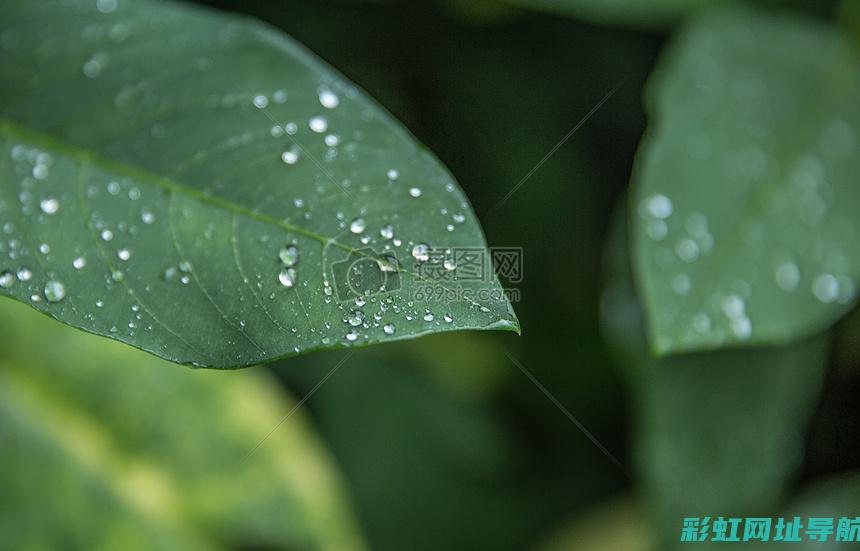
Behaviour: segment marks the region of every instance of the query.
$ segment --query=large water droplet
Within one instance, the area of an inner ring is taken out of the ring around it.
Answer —
[[[798,267],[794,262],[789,261],[783,263],[776,267],[774,274],[777,285],[784,291],[793,291],[798,287],[800,280],[800,273]]]
[[[79,270],[83,269],[86,265],[86,260],[85,258],[81,256],[82,257],[78,257],[73,260],[73,267],[78,270]]]
[[[62,282],[55,280],[50,280],[45,284],[44,293],[45,299],[49,302],[55,303],[63,300],[66,295],[66,290],[64,285]]]
[[[59,209],[60,205],[58,200],[52,197],[43,199],[40,203],[40,207],[42,211],[46,214],[51,215],[55,214]]]
[[[643,205],[643,209],[645,213],[655,218],[662,219],[668,218],[673,213],[673,206],[671,201],[667,196],[660,194],[655,194],[644,200]]]
[[[394,228],[391,224],[383,226],[380,230],[380,236],[385,239],[392,239],[394,235]]]
[[[29,281],[33,276],[32,272],[29,268],[25,267],[20,267],[17,271],[16,275],[18,280],[22,282]]]
[[[409,190],[409,195],[414,198],[418,198],[422,195],[422,191],[420,188],[416,187],[411,187]]]
[[[313,116],[309,121],[309,126],[312,131],[318,133],[323,133],[327,131],[328,127],[327,121],[324,117],[320,116]]]
[[[362,311],[358,310],[353,310],[346,319],[350,326],[356,327],[360,326],[364,321],[365,315]]]
[[[287,267],[291,267],[295,265],[298,261],[299,256],[299,252],[297,247],[293,245],[290,245],[279,250],[279,257],[282,263]]]
[[[350,231],[354,234],[359,234],[365,231],[366,227],[366,221],[360,217],[353,220],[350,225]]]
[[[339,97],[335,93],[330,90],[326,89],[321,89],[319,93],[319,101],[322,106],[329,109],[335,109],[339,104]]]
[[[281,155],[281,158],[283,162],[289,165],[293,165],[297,163],[299,159],[300,155],[300,150],[294,146],[289,149],[284,151]]]
[[[425,262],[429,260],[430,254],[430,248],[428,244],[424,243],[418,243],[413,247],[412,252],[413,257],[420,262]]]
[[[831,274],[821,274],[814,279],[812,288],[814,296],[823,303],[830,303],[836,300],[839,294],[839,283],[836,277]]]
[[[393,323],[390,323],[383,325],[383,329],[384,333],[388,335],[392,335],[396,333],[396,328],[394,324]]]
[[[267,107],[268,103],[268,98],[264,95],[260,94],[253,97],[253,104],[256,108],[261,109]]]
[[[0,272],[0,288],[4,288],[6,289],[11,288],[14,284],[16,280],[15,276],[9,269],[4,271]]]
[[[297,277],[296,269],[292,268],[286,268],[281,270],[278,277],[279,281],[284,287],[291,288],[295,285]]]

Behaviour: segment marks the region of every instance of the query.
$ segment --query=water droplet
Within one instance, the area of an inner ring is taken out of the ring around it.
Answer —
[[[113,12],[117,8],[118,0],[97,0],[96,5],[99,12],[106,14]]]
[[[325,136],[324,141],[325,144],[330,147],[336,147],[339,143],[339,139],[336,135],[330,134]]]
[[[384,333],[388,335],[392,335],[396,333],[396,328],[394,324],[390,323],[383,325],[383,329]]]
[[[430,322],[434,321],[435,317],[434,316],[431,312],[427,311],[423,317],[424,321],[429,322]]]
[[[101,238],[105,241],[110,241],[112,240],[114,236],[112,231],[106,229],[101,232]]]
[[[784,291],[793,291],[798,287],[800,280],[800,273],[798,267],[794,262],[789,261],[783,263],[776,267],[774,274],[777,285]]]
[[[120,282],[124,280],[124,273],[120,270],[113,270],[111,274],[111,278],[116,282]]]
[[[45,255],[49,254],[51,249],[49,245],[47,243],[43,243],[39,245],[39,251],[44,255]]]
[[[339,104],[339,97],[334,93],[330,90],[326,89],[321,89],[319,93],[319,100],[321,105],[326,108],[332,109],[336,108]]]
[[[40,164],[36,164],[32,170],[32,176],[38,180],[43,180],[47,178],[48,174],[48,169],[46,165]]]
[[[649,237],[655,241],[659,241],[666,237],[668,233],[668,226],[664,220],[658,220],[650,220],[648,221],[646,230]]]
[[[443,320],[447,323],[452,323],[453,321],[453,317],[450,313],[446,313],[445,315],[444,313]]]
[[[295,268],[286,268],[281,270],[278,277],[279,281],[284,287],[291,288],[295,285],[297,274]]]
[[[267,107],[268,103],[268,98],[264,95],[260,94],[253,97],[253,104],[256,108],[261,109]]]
[[[327,121],[324,117],[320,116],[313,116],[309,121],[309,126],[312,131],[318,133],[323,133],[327,131],[328,127]]]
[[[680,295],[684,295],[688,293],[691,287],[691,282],[689,277],[685,274],[681,273],[676,275],[672,280],[671,284],[674,292]]]
[[[666,196],[661,194],[657,194],[645,199],[643,203],[645,212],[652,217],[660,219],[665,219],[672,215],[673,207],[671,200]]]
[[[456,213],[452,215],[452,218],[455,223],[460,224],[464,222],[465,220],[465,215],[461,213]]]
[[[353,220],[350,225],[350,231],[354,234],[359,234],[363,232],[366,228],[366,221],[360,217]]]
[[[11,288],[15,281],[15,276],[9,269],[4,271],[0,272],[0,288],[4,288],[6,289]]]
[[[820,274],[814,279],[812,288],[813,293],[818,300],[825,303],[830,303],[836,300],[839,294],[839,283],[836,277],[831,274]]]
[[[397,180],[399,177],[399,172],[395,169],[389,169],[387,172],[387,176],[389,180]]]
[[[380,230],[380,236],[385,239],[392,239],[394,235],[394,228],[391,224],[383,226]]]
[[[724,313],[729,317],[734,318],[744,316],[745,306],[743,299],[736,295],[728,295],[723,300],[721,306]]]
[[[107,187],[107,191],[112,195],[118,195],[120,191],[120,187],[119,183],[115,181],[112,181],[108,183]]]
[[[89,78],[95,78],[99,76],[106,67],[108,60],[107,54],[101,52],[97,52],[87,59],[82,68],[83,74]]]
[[[701,312],[694,315],[692,319],[692,326],[695,331],[701,334],[706,333],[710,330],[711,326],[711,318],[706,314]]]
[[[365,320],[365,315],[362,311],[358,310],[353,310],[346,319],[350,326],[356,327],[360,326]]]
[[[418,243],[413,247],[412,252],[413,257],[420,262],[425,262],[429,260],[430,254],[430,247],[425,243]]]
[[[284,90],[280,89],[273,92],[272,98],[275,102],[281,104],[287,101],[288,93]]]
[[[279,250],[279,257],[282,263],[287,267],[292,267],[298,262],[299,252],[297,247],[293,245],[290,245]]]
[[[32,272],[29,268],[25,267],[20,267],[17,271],[16,275],[18,280],[22,282],[29,281],[33,276]]]
[[[293,165],[297,163],[299,159],[300,155],[300,151],[295,145],[289,149],[284,151],[281,156],[283,162],[289,165]]]
[[[123,261],[126,261],[130,259],[131,255],[131,254],[130,250],[126,249],[120,249],[117,253],[118,258]]]
[[[73,260],[73,267],[78,270],[79,270],[83,269],[86,265],[86,260],[85,258],[81,256],[82,257],[78,257]]]
[[[62,282],[55,280],[50,280],[45,284],[44,293],[45,299],[49,302],[55,303],[61,301],[66,295],[66,290],[64,285]]]
[[[731,329],[735,336],[741,339],[746,339],[751,335],[752,327],[751,321],[745,315],[732,319],[731,324]]]
[[[457,266],[453,258],[445,258],[443,261],[443,266],[446,270],[451,271],[455,270]]]
[[[358,333],[356,331],[352,330],[345,335],[346,340],[352,342],[356,341],[358,337]]]
[[[155,216],[153,212],[148,209],[142,209],[141,214],[141,219],[144,224],[150,225],[155,222]]]
[[[52,197],[43,199],[40,203],[40,207],[42,211],[46,214],[51,215],[55,214],[59,209],[60,205],[58,200]]]
[[[693,262],[698,258],[699,252],[699,247],[695,240],[688,238],[683,238],[677,242],[675,249],[677,254],[680,259],[686,262]]]
[[[422,195],[422,191],[420,188],[416,187],[411,187],[409,190],[409,195],[414,198],[418,198]]]

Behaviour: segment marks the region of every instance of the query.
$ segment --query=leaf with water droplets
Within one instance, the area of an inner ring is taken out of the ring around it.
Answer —
[[[453,329],[519,329],[513,311],[490,265],[483,234],[464,194],[441,164],[366,95],[289,38],[259,22],[177,3],[85,1],[7,2],[0,7],[0,156],[0,295],[14,297],[68,324],[122,341],[177,362],[214,367],[245,366],[323,348],[364,345]],[[479,265],[434,269],[462,249],[479,253]],[[349,323],[350,313],[360,301],[364,318],[357,327]]]
[[[668,49],[648,87],[646,99],[652,125],[641,147],[634,178],[632,209],[635,270],[645,303],[652,347],[660,353],[743,345],[783,343],[820,332],[844,314],[855,302],[857,278],[860,274],[860,230],[856,214],[860,206],[860,190],[855,181],[860,168],[860,58],[847,39],[820,24],[790,17],[767,15],[748,9],[735,8],[714,12],[692,21]]]
[[[118,343],[107,342],[54,322],[19,304],[8,302],[0,311],[0,423],[3,451],[0,461],[1,512],[0,539],[3,549],[152,549],[185,551],[203,549],[362,549],[362,543],[331,458],[310,429],[303,411],[292,411],[294,404],[264,370],[204,374],[176,366]]]

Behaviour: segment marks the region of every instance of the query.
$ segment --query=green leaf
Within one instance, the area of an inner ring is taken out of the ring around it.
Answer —
[[[434,251],[465,247],[485,251],[484,236],[467,200],[445,168],[396,121],[358,89],[289,38],[258,22],[174,2],[6,2],[0,9],[3,60],[0,66],[0,226],[3,230],[0,291],[71,325],[128,343],[173,361],[213,367],[244,366],[322,348],[357,346],[454,329],[518,329],[517,321],[486,258],[484,278],[458,278],[459,266],[442,279],[426,275],[443,264]],[[412,252],[417,244],[429,244],[433,253],[428,261]],[[355,327],[345,320],[363,317]],[[373,294],[357,303],[356,294]]]
[[[591,22],[603,24],[610,24],[649,28],[664,26],[706,5],[715,3],[720,0],[503,0],[506,2],[518,5],[526,8],[540,10],[578,18]]]
[[[743,345],[784,343],[821,332],[853,306],[860,267],[860,229],[856,222],[860,191],[855,179],[860,167],[857,144],[860,121],[860,58],[845,37],[817,23],[738,8],[710,13],[695,20],[680,34],[665,54],[648,87],[646,100],[652,123],[637,160],[632,208],[635,275],[644,298],[652,347],[659,353]]]
[[[124,346],[93,337],[55,323],[23,306],[8,304],[0,312],[0,482],[0,540],[7,549],[212,549],[229,548],[350,549],[362,547],[329,455],[314,436],[301,410],[293,413],[262,443],[263,439],[294,406],[280,391],[278,383],[262,370],[211,372],[177,369],[166,362]]]
[[[683,516],[756,514],[779,506],[788,482],[796,475],[803,459],[805,435],[823,384],[829,348],[829,335],[821,335],[789,346],[715,351],[655,358],[647,350],[639,303],[633,285],[626,244],[626,224],[615,224],[607,251],[608,282],[603,301],[604,325],[608,339],[623,353],[621,358],[635,394],[634,454],[642,498],[661,542],[659,549],[678,549],[678,534]]]

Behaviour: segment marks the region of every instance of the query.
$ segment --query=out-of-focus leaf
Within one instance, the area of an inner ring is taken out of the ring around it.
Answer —
[[[363,345],[455,329],[519,329],[513,312],[490,268],[484,278],[458,278],[462,268],[443,258],[450,247],[485,248],[484,236],[468,202],[446,169],[385,111],[345,79],[286,36],[258,22],[177,3],[150,0],[92,2],[5,2],[0,9],[0,154],[0,223],[5,235],[0,247],[0,293],[25,302],[68,324],[133,345],[173,361],[213,367],[243,366],[318,349]],[[364,309],[351,314],[356,295],[373,293]],[[443,282],[428,275],[443,272]]]
[[[507,2],[527,8],[566,15],[597,23],[617,24],[635,27],[657,27],[665,25],[708,4],[714,4],[721,0],[503,0]]]
[[[615,500],[598,507],[582,516],[578,516],[549,539],[545,544],[538,547],[538,551],[604,551],[608,550],[619,551],[650,551],[652,547],[652,537],[636,504],[629,500]]]
[[[692,21],[669,48],[650,82],[646,97],[652,125],[641,146],[635,174],[632,204],[634,265],[647,316],[652,347],[660,354],[731,346],[780,344],[819,333],[854,305],[856,280],[860,272],[860,231],[855,214],[860,205],[858,134],[860,127],[860,58],[847,38],[817,23],[786,16],[767,15],[749,9],[735,8],[712,12]]]
[[[396,354],[388,347],[356,354],[307,402],[349,481],[357,514],[372,549],[381,551],[466,550],[483,549],[506,550],[523,549],[535,528],[548,518],[546,501],[550,488],[529,467],[527,452],[518,446],[517,433],[481,398],[459,389],[452,392],[448,383],[441,383],[418,356],[424,343],[410,342],[391,347],[405,349]],[[301,389],[311,389],[338,360],[333,352],[286,361],[279,373]],[[461,360],[463,351],[452,345],[434,350],[462,369],[469,369]],[[454,335],[439,335],[431,339],[444,342]],[[501,364],[513,371],[517,367]]]
[[[834,531],[838,526],[838,522],[841,517],[855,518],[860,507],[860,473],[848,472],[813,482],[810,486],[801,490],[798,495],[789,500],[789,506],[775,512],[766,512],[762,516],[781,517],[788,521],[795,521],[794,517],[799,517],[802,525],[800,532],[801,542],[767,542],[768,549],[779,551],[816,551],[823,548],[829,551],[853,550],[857,548],[857,542],[835,541],[835,534],[830,536],[826,542],[813,541],[805,536],[808,517],[834,518]],[[755,551],[763,547],[760,541],[736,545],[735,548],[744,551]],[[725,544],[715,543],[710,546],[702,546],[707,549],[723,549]]]
[[[0,312],[0,457],[0,547],[11,549],[217,549],[221,548],[352,549],[362,546],[328,454],[313,435],[301,411],[295,413],[249,456],[250,452],[289,411],[293,403],[280,393],[279,384],[260,370],[217,372],[177,369],[164,361],[57,324],[29,309],[6,301]]]
[[[603,304],[604,326],[608,337],[625,353],[621,356],[635,392],[634,424],[636,465],[640,475],[638,482],[644,503],[661,541],[660,549],[671,549],[678,541],[683,516],[734,515],[772,511],[779,505],[786,484],[796,472],[803,457],[804,434],[815,407],[824,376],[829,339],[824,335],[788,346],[698,353],[655,358],[647,350],[641,319],[637,298],[633,288],[623,217],[618,217],[607,252],[608,285]]]

